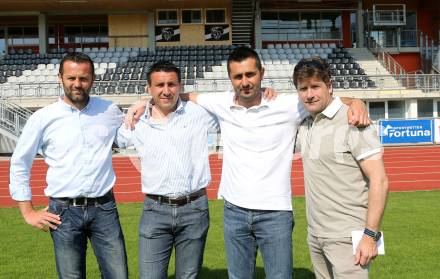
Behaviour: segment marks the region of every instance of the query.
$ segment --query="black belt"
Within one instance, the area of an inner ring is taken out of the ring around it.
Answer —
[[[60,198],[50,197],[50,201],[51,200],[56,202],[67,203],[72,206],[95,206],[98,204],[104,204],[111,201],[115,201],[114,196],[112,191],[107,192],[104,196],[98,197],[87,197],[67,198]]]
[[[203,188],[199,190],[188,195],[175,198],[171,198],[166,196],[147,194],[146,196],[160,203],[164,204],[181,206],[189,203],[205,195],[206,195],[206,188]]]

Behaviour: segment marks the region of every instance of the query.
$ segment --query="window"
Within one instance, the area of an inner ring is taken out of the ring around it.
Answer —
[[[187,24],[200,24],[202,23],[201,18],[201,11],[199,10],[182,10],[182,23]]]
[[[440,116],[440,101],[437,101],[437,117]]]
[[[385,118],[385,102],[370,102],[369,105],[369,114],[371,119],[373,120],[377,120],[383,118]]]
[[[64,43],[94,43],[103,42],[107,41],[108,27],[105,25],[98,24],[96,25],[68,25],[64,26]],[[52,33],[54,29],[49,28],[49,42],[52,36],[54,41],[56,35]]]
[[[4,54],[6,52],[5,39],[5,29],[1,27],[0,28],[0,54]]]
[[[388,101],[388,118],[392,119],[393,118],[405,118],[405,102],[403,101]]]
[[[176,25],[180,24],[178,22],[177,10],[158,10],[157,13],[157,24],[160,25]]]
[[[433,117],[433,100],[431,99],[420,99],[418,100],[417,101],[418,113],[418,117]]]
[[[12,46],[31,45],[38,45],[39,43],[38,32],[38,28],[34,26],[27,26],[23,27],[9,27],[8,30],[8,34],[9,38],[8,40],[8,44]]]
[[[226,18],[225,9],[207,9],[206,12],[206,23],[224,23],[226,22]]]
[[[263,40],[276,41],[303,40],[326,39],[342,39],[342,27],[341,12],[306,12],[284,11],[262,11],[261,16],[261,20],[262,36]]]

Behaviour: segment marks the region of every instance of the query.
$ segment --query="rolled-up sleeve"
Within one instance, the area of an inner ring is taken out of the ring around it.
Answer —
[[[10,190],[10,194],[13,199],[17,201],[27,201],[32,199],[32,195],[30,185],[30,172],[34,158],[42,144],[42,127],[41,129],[39,114],[33,114],[28,120],[23,130],[10,161],[10,182],[9,186]]]
[[[133,145],[132,140],[131,142],[132,135],[132,131],[129,129],[125,128],[125,125],[121,125],[117,131],[117,135],[115,139],[115,141],[116,145],[120,148],[125,148]]]

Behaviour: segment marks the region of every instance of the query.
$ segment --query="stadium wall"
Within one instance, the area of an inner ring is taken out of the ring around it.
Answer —
[[[420,53],[416,52],[418,53],[401,53],[397,55],[395,55],[391,54],[392,57],[404,68],[406,72],[413,72],[418,70],[422,68],[421,64]]]
[[[110,47],[148,47],[148,15],[144,14],[111,15],[111,13],[108,17],[109,46]],[[120,38],[111,38],[114,37],[119,37]]]

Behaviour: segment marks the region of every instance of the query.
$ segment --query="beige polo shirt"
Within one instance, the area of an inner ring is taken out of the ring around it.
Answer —
[[[365,226],[367,210],[369,184],[367,178],[363,175],[358,162],[372,155],[382,153],[382,147],[378,138],[376,129],[373,125],[366,128],[359,129],[348,124],[347,117],[348,107],[342,103],[339,98],[335,97],[330,105],[321,113],[316,116],[314,121],[310,116],[304,120],[299,129],[297,143],[297,147],[301,152],[304,170],[306,206],[309,233],[317,237],[335,238],[344,237],[351,237],[351,230],[362,230]]]

